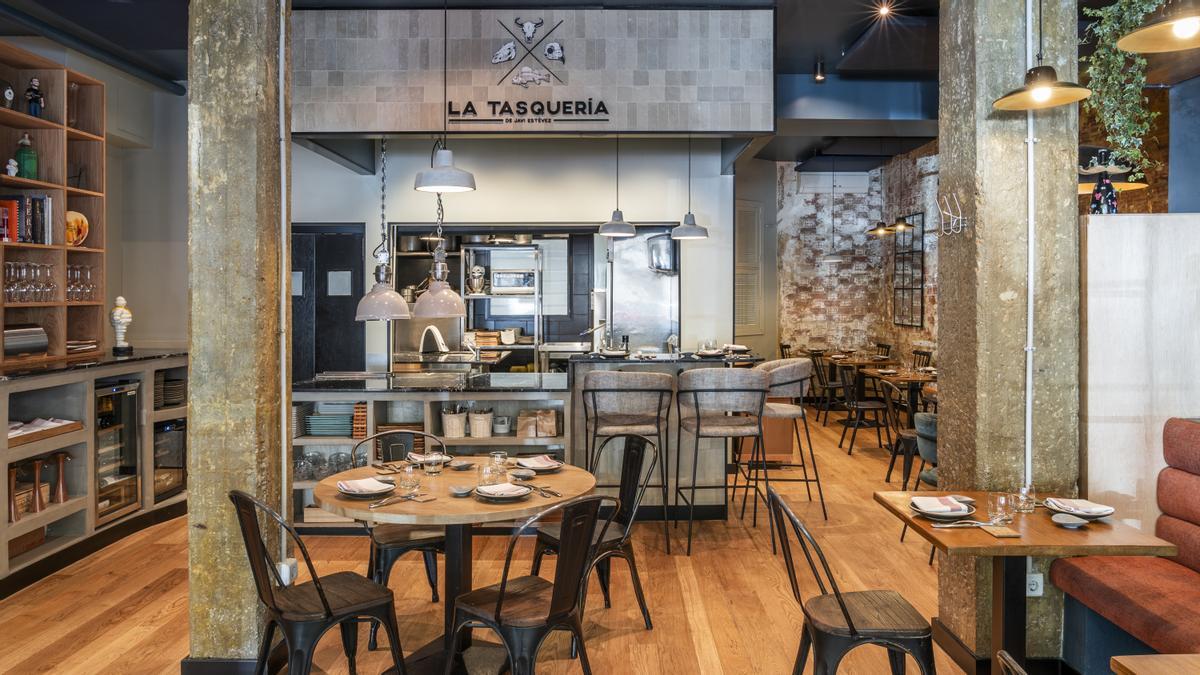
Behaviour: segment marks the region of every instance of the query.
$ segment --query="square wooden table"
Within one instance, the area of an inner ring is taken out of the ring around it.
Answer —
[[[1115,675],[1181,675],[1187,673],[1200,673],[1200,654],[1153,654],[1151,655],[1115,656],[1110,661],[1110,666]]]
[[[1016,514],[1010,527],[1021,534],[1019,538],[997,538],[978,528],[934,529],[934,522],[915,515],[908,506],[913,496],[930,496],[963,495],[976,499],[974,519],[988,521],[987,492],[965,491],[956,492],[930,491],[887,491],[874,493],[875,500],[939,550],[949,555],[991,558],[993,571],[992,594],[992,652],[1004,649],[1020,664],[1025,665],[1026,611],[1025,578],[1025,557],[1068,557],[1094,555],[1117,556],[1174,556],[1178,551],[1174,544],[1119,522],[1107,520],[1095,521],[1075,531],[1060,527],[1050,520],[1050,512],[1041,506],[1031,514]],[[944,649],[958,651],[953,643],[959,640],[934,617],[934,638]],[[1001,672],[993,654],[993,672]]]

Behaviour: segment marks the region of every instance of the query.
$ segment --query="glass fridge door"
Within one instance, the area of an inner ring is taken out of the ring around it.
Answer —
[[[96,463],[97,525],[102,524],[139,509],[141,505],[138,441],[138,383],[96,384]]]

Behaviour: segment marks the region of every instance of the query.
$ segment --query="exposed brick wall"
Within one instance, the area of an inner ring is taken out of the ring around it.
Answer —
[[[1157,162],[1158,166],[1146,170],[1144,182],[1150,185],[1146,189],[1123,192],[1118,197],[1118,208],[1121,213],[1168,213],[1168,189],[1170,110],[1169,89],[1147,89],[1145,93],[1151,110],[1159,113],[1148,134],[1143,140],[1143,148],[1148,157]],[[1080,110],[1080,145],[1108,146],[1103,127],[1096,118],[1081,105]],[[1089,213],[1091,198],[1089,193],[1079,197],[1080,214]]]

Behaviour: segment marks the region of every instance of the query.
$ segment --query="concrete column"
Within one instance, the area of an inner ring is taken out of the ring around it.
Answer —
[[[993,101],[1022,83],[1025,70],[1025,3],[1019,0],[944,0],[940,7],[940,194],[957,195],[971,224],[965,233],[943,237],[939,243],[939,482],[948,489],[1013,490],[1022,482],[1024,435],[1024,351],[1026,320],[1026,114],[994,112]],[[1036,112],[1035,183],[1037,189],[1034,474],[1038,493],[1073,494],[1079,477],[1079,355],[1078,222],[1075,190],[1078,134],[1078,107],[1069,106]],[[990,653],[990,564],[942,557],[939,575],[939,619],[980,657]],[[1045,64],[1055,66],[1061,79],[1077,81],[1077,9],[1075,0],[1045,0]],[[1029,655],[1058,656],[1062,598],[1047,585],[1047,598],[1029,600]]]
[[[288,198],[280,189],[278,60],[280,0],[192,0],[189,9],[189,273],[190,287],[189,488],[189,584],[190,654],[183,671],[232,666],[231,662],[255,658],[262,622],[262,611],[228,492],[234,489],[244,490],[279,508],[281,491],[281,449],[280,410],[289,403],[280,390],[281,363],[279,301],[281,291],[279,262],[288,252],[288,241],[279,235],[281,213],[286,213]],[[268,545],[279,547],[276,536],[268,534]]]

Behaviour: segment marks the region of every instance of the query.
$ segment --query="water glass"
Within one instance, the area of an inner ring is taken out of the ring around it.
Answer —
[[[478,482],[478,486],[498,485],[508,481],[506,468],[502,465],[498,465],[493,462],[483,466],[479,471]]]
[[[989,493],[988,500],[988,509],[990,522],[995,525],[1007,525],[1013,521],[1014,507],[1014,496],[1008,493],[999,492]]]
[[[505,470],[507,465],[508,455],[506,451],[493,451],[489,453],[491,464]]]
[[[1019,513],[1034,513],[1037,503],[1036,492],[1032,485],[1023,485],[1018,490],[1016,497],[1016,511]]]
[[[431,453],[426,455],[424,462],[422,464],[424,471],[427,476],[435,476],[440,475],[442,469],[448,458],[444,455],[437,453]]]
[[[415,493],[419,490],[420,484],[420,477],[414,466],[410,465],[403,468],[396,476],[396,483],[397,487],[401,493],[406,495]]]

